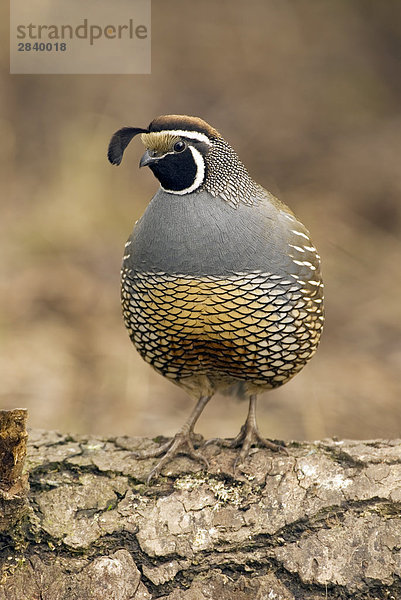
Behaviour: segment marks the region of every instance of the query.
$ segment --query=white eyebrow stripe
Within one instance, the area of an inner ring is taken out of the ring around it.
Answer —
[[[153,132],[149,132],[153,135],[164,135],[168,134],[174,136],[183,137],[203,142],[211,146],[211,142],[207,135],[199,132],[194,131],[180,130],[162,130],[164,131]]]

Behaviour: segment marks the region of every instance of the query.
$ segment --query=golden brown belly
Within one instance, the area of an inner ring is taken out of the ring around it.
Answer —
[[[313,285],[305,285],[294,278],[265,273],[235,274],[226,279],[213,276],[192,277],[187,275],[175,276],[162,273],[140,273],[124,269],[122,275],[122,299],[124,320],[134,344],[144,359],[165,376],[177,382],[198,375],[209,375],[215,378],[242,380],[267,388],[279,386],[298,372],[313,355],[317,347],[323,323],[322,304],[322,285],[318,281]]]

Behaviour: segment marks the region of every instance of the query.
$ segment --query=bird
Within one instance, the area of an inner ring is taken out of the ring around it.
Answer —
[[[148,476],[148,482],[159,476],[165,465],[182,452],[208,468],[208,461],[196,446],[194,427],[203,410],[215,392],[234,393],[249,399],[248,416],[238,435],[231,440],[220,440],[221,444],[240,449],[237,460],[244,463],[253,445],[261,445],[276,451],[282,446],[261,436],[256,421],[256,400],[261,392],[282,386],[301,370],[314,354],[318,346],[324,321],[323,288],[319,255],[306,228],[286,205],[253,180],[235,151],[216,129],[200,118],[186,115],[165,115],[154,118],[147,128],[123,127],[114,133],[108,146],[108,160],[114,165],[120,165],[127,145],[138,134],[146,149],[139,163],[140,167],[148,166],[160,184],[126,243],[121,272],[121,297],[123,317],[131,340],[143,359],[159,373],[185,390],[196,402],[190,416],[174,437],[154,449],[134,454],[138,458],[161,458]]]

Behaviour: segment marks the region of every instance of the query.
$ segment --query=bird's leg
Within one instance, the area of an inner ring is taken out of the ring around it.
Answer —
[[[257,444],[261,445],[273,451],[283,451],[287,453],[283,445],[275,443],[262,437],[259,432],[256,421],[256,407],[257,395],[250,395],[249,408],[247,418],[238,435],[232,440],[224,440],[214,439],[210,440],[205,444],[216,443],[223,447],[235,448],[242,446],[239,454],[235,462],[235,467],[239,463],[244,461],[248,455],[252,445]]]
[[[259,432],[256,421],[256,409],[257,395],[251,395],[250,397],[248,415],[245,423],[242,427],[237,437],[232,442],[232,447],[242,446],[241,450],[235,464],[243,462],[249,454],[250,449],[253,444],[259,444],[276,452],[285,450],[283,446],[275,443],[262,437]]]
[[[193,411],[188,419],[173,438],[156,449],[137,453],[132,453],[132,456],[139,459],[143,459],[157,457],[163,455],[161,459],[150,473],[147,479],[148,484],[154,478],[158,476],[165,465],[176,456],[181,453],[187,454],[193,459],[204,463],[207,468],[209,465],[207,459],[200,453],[195,450],[191,437],[195,425],[203,410],[212,396],[203,396],[198,401]]]

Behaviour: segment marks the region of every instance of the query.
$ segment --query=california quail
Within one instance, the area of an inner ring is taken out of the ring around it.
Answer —
[[[109,143],[108,157],[112,164],[120,164],[125,148],[136,134],[140,134],[146,150],[138,166],[149,166],[161,185],[125,245],[121,284],[123,315],[131,340],[143,358],[165,377],[186,389],[197,401],[194,411],[175,437],[154,451],[142,453],[141,457],[163,456],[149,476],[149,480],[159,474],[163,466],[178,453],[184,451],[197,460],[208,463],[193,446],[194,425],[214,392],[232,387],[240,388],[250,399],[248,417],[239,434],[230,444],[243,447],[238,458],[244,461],[252,444],[257,442],[276,450],[277,445],[261,437],[255,423],[256,395],[262,391],[280,386],[300,371],[316,351],[323,326],[323,285],[320,273],[320,259],[307,231],[290,209],[252,179],[234,151],[215,129],[199,118],[186,116],[168,115],[155,118],[146,129],[126,127],[116,132]]]

